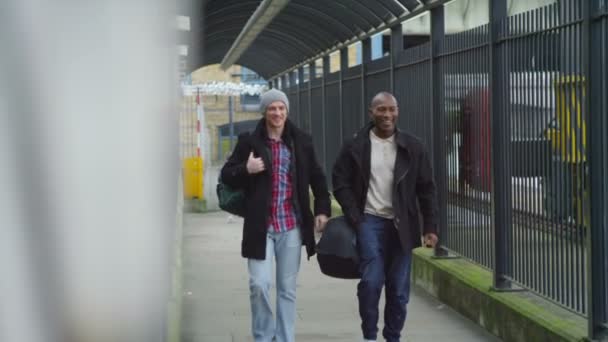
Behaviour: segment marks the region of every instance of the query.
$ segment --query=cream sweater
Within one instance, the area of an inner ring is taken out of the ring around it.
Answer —
[[[394,135],[386,139],[382,139],[377,136],[372,128],[370,131],[371,151],[371,167],[369,187],[364,211],[370,214],[390,219],[394,218],[392,199],[392,195],[394,179],[394,168],[397,149]]]

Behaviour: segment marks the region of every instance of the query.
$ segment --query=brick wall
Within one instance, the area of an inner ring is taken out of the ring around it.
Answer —
[[[206,124],[210,139],[210,149],[212,158],[212,162],[217,162],[219,158],[218,153],[218,131],[217,127],[229,123],[229,103],[228,96],[222,95],[216,96],[202,96],[201,99],[206,117]],[[192,73],[192,84],[203,83],[214,81],[239,82],[240,78],[230,76],[233,74],[241,74],[241,66],[234,66],[223,72],[218,65],[212,65],[200,69]],[[258,112],[245,112],[241,110],[240,96],[233,96],[234,112],[234,122],[257,119],[262,118]],[[190,99],[184,99],[194,103],[193,107],[194,109],[190,115],[196,120],[196,111],[195,96]]]

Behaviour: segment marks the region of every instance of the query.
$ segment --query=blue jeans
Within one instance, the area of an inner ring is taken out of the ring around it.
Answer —
[[[364,338],[370,340],[376,340],[378,331],[377,325],[379,318],[378,306],[383,286],[386,285],[385,292],[384,326],[383,335],[387,342],[398,342],[400,338],[400,333],[403,328],[407,313],[406,306],[409,300],[410,285],[411,251],[404,252],[400,242],[399,236],[392,220],[379,217],[365,213],[364,220],[360,227],[357,238],[360,257],[360,270],[362,277],[358,285],[359,312],[362,322],[361,326]]]
[[[295,342],[295,326],[296,308],[295,304],[296,296],[296,281],[299,270],[302,244],[300,230],[296,228],[284,233],[267,232],[266,249],[266,260],[248,259],[250,298],[252,317],[252,331],[255,342],[269,342],[273,341],[280,342]],[[270,300],[270,290],[271,284],[273,255],[276,259],[276,286],[277,290],[276,323],[273,317]]]

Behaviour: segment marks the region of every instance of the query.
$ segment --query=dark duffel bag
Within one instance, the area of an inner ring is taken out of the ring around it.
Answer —
[[[356,239],[356,234],[354,230],[347,222],[343,216],[340,216],[329,219],[320,239],[316,246],[317,259],[322,273],[329,276],[342,279],[360,279],[359,266],[359,262]]]

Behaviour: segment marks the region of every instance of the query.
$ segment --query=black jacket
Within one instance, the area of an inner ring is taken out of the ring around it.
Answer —
[[[421,236],[417,202],[424,223],[423,227],[424,233],[437,233],[438,211],[436,196],[436,188],[428,152],[421,141],[413,136],[401,131],[397,131],[395,138],[397,150],[394,172],[393,208],[395,216],[393,221],[399,232],[400,239],[404,250],[410,250],[421,245]],[[350,224],[358,230],[363,217],[370,177],[371,144],[368,131],[374,126],[371,122],[356,134],[354,138],[344,144],[334,165],[332,175],[334,196],[341,206],[344,214]]]
[[[241,253],[243,257],[257,259],[265,259],[266,243],[266,238],[272,198],[272,170],[271,151],[267,144],[267,135],[265,119],[261,119],[253,133],[240,135],[233,152],[221,171],[221,178],[223,182],[232,187],[245,190],[246,204],[246,210],[244,220]],[[314,225],[314,216],[310,209],[309,186],[312,190],[314,197],[314,215],[324,214],[329,217],[331,213],[330,198],[324,173],[316,158],[313,147],[311,137],[287,120],[283,134],[282,139],[290,148],[292,154],[290,170],[292,176],[293,194],[292,198],[304,244],[309,257],[315,254]],[[261,157],[266,167],[266,171],[253,175],[247,174],[246,165],[251,150],[255,157]]]

